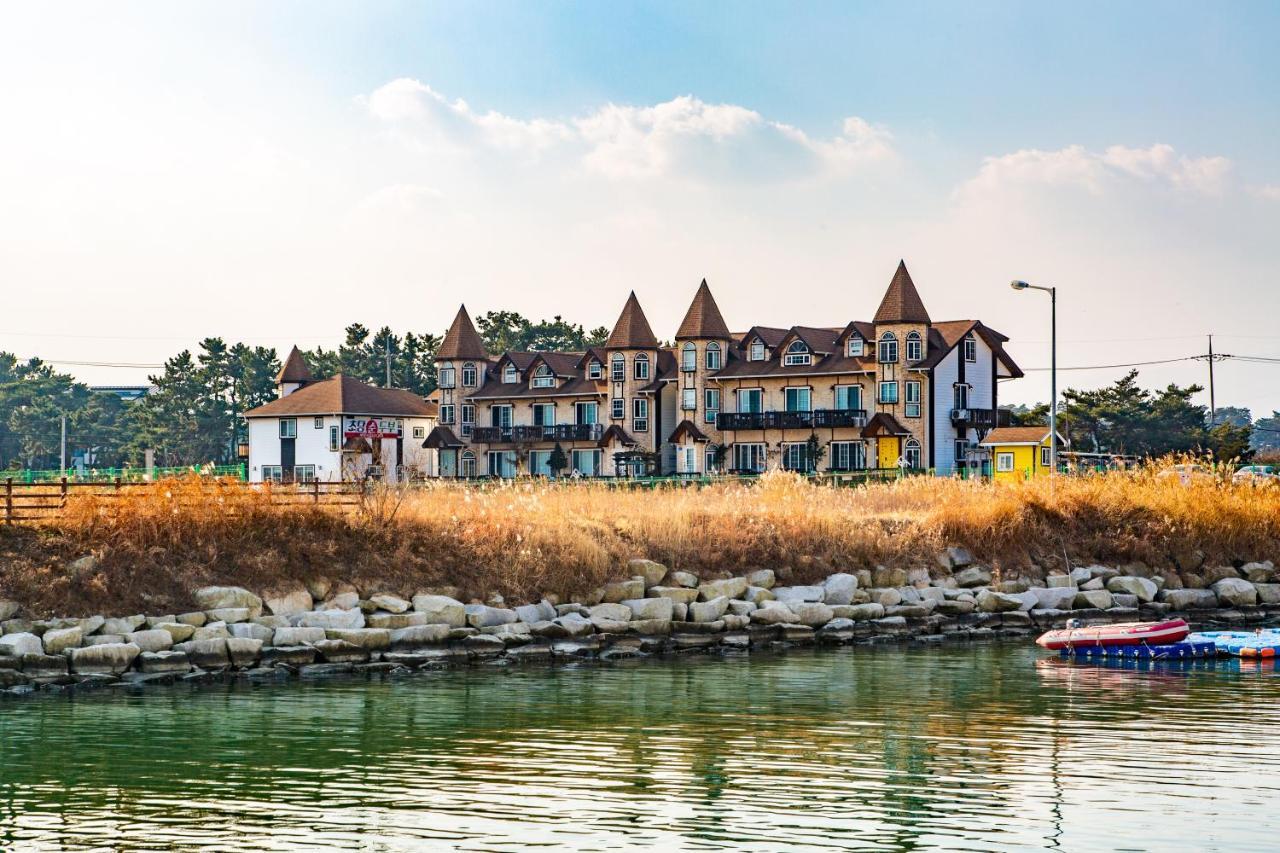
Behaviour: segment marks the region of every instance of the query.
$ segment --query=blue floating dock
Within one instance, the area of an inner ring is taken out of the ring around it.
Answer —
[[[1094,646],[1085,646],[1061,649],[1060,656],[1081,659],[1127,659],[1150,660],[1184,660],[1211,657],[1217,655],[1217,645],[1215,641],[1189,641],[1160,645]],[[1277,642],[1280,643],[1280,637],[1276,637]]]
[[[1196,633],[1189,636],[1188,641],[1195,642],[1209,641],[1214,643],[1219,654],[1240,657],[1265,658],[1280,657],[1280,629],[1262,629],[1258,631],[1213,631]]]

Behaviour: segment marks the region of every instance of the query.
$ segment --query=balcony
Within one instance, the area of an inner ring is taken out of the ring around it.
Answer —
[[[960,408],[962,409],[951,409],[950,418],[953,426],[967,428],[989,428],[996,425],[996,413],[989,409]]]
[[[599,424],[557,424],[543,426],[521,425],[506,427],[475,427],[472,434],[473,441],[487,444],[510,443],[520,444],[525,443],[564,441],[597,441],[603,436],[603,426]]]
[[[866,411],[861,409],[818,409],[810,411],[777,411],[734,413],[720,412],[716,424],[717,428],[723,431],[812,428],[863,427],[867,419]]]

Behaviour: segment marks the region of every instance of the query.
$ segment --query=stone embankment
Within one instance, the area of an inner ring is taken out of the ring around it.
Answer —
[[[25,620],[17,603],[0,600],[0,693],[17,694],[98,686],[137,686],[178,681],[308,678],[358,671],[396,673],[482,662],[507,663],[577,659],[609,660],[657,654],[762,649],[791,645],[964,640],[1027,635],[1080,619],[1085,624],[1181,616],[1198,625],[1258,625],[1280,619],[1280,584],[1271,561],[1202,570],[1188,578],[1129,567],[1088,566],[1046,577],[1041,587],[1024,580],[998,581],[962,549],[952,548],[939,555],[940,570],[886,568],[832,574],[818,585],[778,585],[773,570],[758,570],[741,577],[707,580],[646,560],[631,560],[629,580],[609,584],[577,602],[541,601],[509,608],[500,600],[463,604],[452,590],[431,590],[409,597],[320,581],[256,593],[237,587],[206,587],[193,592],[199,610],[179,614]]]

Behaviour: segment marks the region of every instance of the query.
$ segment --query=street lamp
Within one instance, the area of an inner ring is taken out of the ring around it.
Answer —
[[[1051,476],[1056,474],[1058,470],[1058,439],[1056,429],[1057,407],[1056,380],[1056,287],[1046,287],[1033,285],[1021,280],[1013,280],[1010,284],[1015,291],[1021,291],[1032,289],[1043,291],[1050,294],[1051,302],[1051,396],[1050,419],[1050,460]]]

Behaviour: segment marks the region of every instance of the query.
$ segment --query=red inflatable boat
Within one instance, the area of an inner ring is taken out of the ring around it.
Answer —
[[[1145,623],[1122,623],[1089,627],[1071,627],[1047,632],[1036,640],[1037,644],[1047,649],[1057,650],[1076,647],[1147,645],[1162,645],[1179,642],[1185,639],[1189,633],[1189,625],[1180,618],[1163,622]]]

